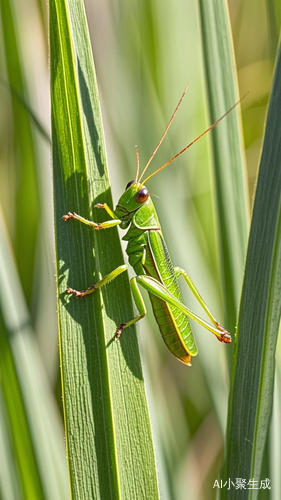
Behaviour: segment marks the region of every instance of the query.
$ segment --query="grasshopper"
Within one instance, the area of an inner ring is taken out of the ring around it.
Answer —
[[[143,318],[146,314],[146,308],[140,290],[140,286],[148,291],[155,318],[165,343],[172,354],[179,360],[190,367],[192,358],[197,355],[197,349],[188,318],[192,319],[214,334],[220,342],[231,343],[231,334],[223,328],[211,313],[188,274],[182,268],[173,266],[165,241],[155,207],[145,183],[159,172],[168,166],[215,126],[239,104],[240,100],[233,105],[230,109],[180,151],[143,180],[144,175],[165,137],[183,100],[188,88],[186,87],[156,147],[139,176],[139,168],[140,164],[138,148],[136,148],[136,161],[137,165],[136,178],[128,183],[124,192],[121,196],[114,211],[105,203],[98,203],[95,207],[106,211],[111,219],[102,223],[97,223],[86,219],[74,212],[70,212],[63,216],[64,221],[74,219],[97,230],[108,229],[118,225],[122,230],[129,229],[123,239],[128,242],[126,250],[129,262],[136,274],[130,281],[131,291],[138,311],[138,315],[125,323],[120,324],[115,333],[115,338],[119,339],[123,331]],[[128,270],[128,265],[121,265],[115,269],[98,282],[84,290],[78,290],[71,288],[67,288],[67,293],[72,294],[77,298],[87,296],[106,285]],[[183,304],[183,299],[178,283],[178,277],[183,277],[187,285],[209,318],[211,323],[204,320]]]

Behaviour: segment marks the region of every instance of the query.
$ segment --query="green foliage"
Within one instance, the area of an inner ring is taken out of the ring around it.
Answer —
[[[48,72],[51,68],[56,243],[59,293],[58,302],[62,381],[71,489],[73,497],[158,498],[153,451],[135,331],[127,331],[119,343],[111,340],[117,324],[133,316],[127,276],[122,276],[98,293],[79,302],[65,295],[66,286],[85,288],[123,262],[116,229],[97,233],[72,221],[64,223],[60,217],[71,209],[100,222],[105,216],[92,206],[98,201],[112,204],[106,165],[98,94],[82,1],[50,1],[50,39],[52,51],[49,58],[46,6],[42,0],[31,2],[0,0],[1,27],[0,76],[0,190],[2,218],[0,235],[1,280],[0,289],[0,498],[4,500],[68,498],[63,430],[61,395],[57,395],[58,373],[52,213],[49,90]],[[280,3],[276,0],[257,7],[256,2],[179,0],[175,2],[150,0],[123,2],[108,1],[86,3],[101,101],[111,183],[115,202],[135,173],[134,144],[139,144],[142,168],[153,150],[187,82],[190,88],[179,113],[149,170],[148,175],[189,142],[249,90],[242,104],[244,150],[238,109],[205,138],[152,180],[149,186],[174,264],[186,268],[214,315],[234,333],[246,248],[248,205],[244,184],[244,153],[246,158],[251,205],[261,153],[263,129],[280,27]],[[224,479],[237,474],[245,479],[270,477],[273,490],[262,492],[267,498],[280,498],[280,348],[275,351],[279,311],[279,124],[278,62],[268,118],[255,201],[237,332],[228,416]],[[190,369],[180,363],[166,350],[152,315],[138,326],[161,498],[210,500],[218,493],[235,496],[236,492],[213,489],[215,479],[219,479],[223,456],[229,382],[228,358],[232,347],[219,344],[214,337],[192,324],[199,352]],[[273,417],[266,443],[273,393],[274,354],[276,365]],[[184,301],[197,315],[202,313],[187,293]],[[230,11],[231,35],[227,7]]]

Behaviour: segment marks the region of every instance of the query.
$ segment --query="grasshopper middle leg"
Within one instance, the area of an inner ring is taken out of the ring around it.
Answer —
[[[72,294],[77,298],[81,298],[85,296],[89,295],[93,293],[98,289],[112,281],[128,269],[128,265],[121,265],[108,274],[102,279],[95,284],[91,286],[84,290],[78,290],[71,288],[67,288],[67,293]]]

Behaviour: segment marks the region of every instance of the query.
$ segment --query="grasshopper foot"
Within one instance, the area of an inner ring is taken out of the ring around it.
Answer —
[[[67,288],[66,291],[69,294],[73,294],[76,298],[80,298],[84,296],[85,294],[85,292],[83,291],[79,291],[71,288]]]
[[[66,289],[66,291],[68,294],[72,294],[76,297],[74,298],[80,298],[90,294],[91,293],[92,293],[96,290],[96,286],[94,285],[85,290],[81,290],[81,291],[75,289],[69,288]]]
[[[221,338],[217,337],[220,342],[227,343],[231,343],[232,341],[232,339],[230,333],[226,330],[225,330],[218,322],[217,327],[222,333],[221,334]]]
[[[72,218],[77,218],[77,214],[74,212],[68,212],[67,214],[62,216],[62,219],[65,221],[67,221]]]
[[[119,339],[121,335],[123,330],[126,325],[125,323],[121,323],[116,331],[115,336],[116,339]]]

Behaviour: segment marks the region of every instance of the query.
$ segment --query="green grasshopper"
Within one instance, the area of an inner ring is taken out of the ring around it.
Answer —
[[[131,291],[139,314],[134,318],[120,325],[115,332],[115,338],[120,338],[122,331],[142,319],[146,314],[146,308],[140,290],[139,285],[148,291],[154,314],[156,320],[164,341],[171,353],[180,361],[190,366],[192,357],[197,356],[197,349],[189,322],[188,317],[196,321],[215,335],[220,342],[231,343],[231,336],[216,320],[200,295],[191,279],[183,269],[173,266],[163,235],[156,210],[145,184],[152,177],[165,168],[220,122],[240,101],[236,103],[225,113],[185,147],[142,181],[143,176],[159,148],[169,129],[187,91],[186,87],[157,146],[150,157],[141,174],[139,176],[139,153],[136,147],[137,172],[135,180],[130,181],[118,202],[115,211],[111,210],[107,204],[96,204],[96,208],[104,209],[111,219],[102,223],[98,223],[88,220],[73,212],[63,215],[63,220],[75,219],[97,230],[107,229],[118,225],[123,229],[129,228],[123,239],[128,242],[126,251],[128,255],[129,262],[137,275],[130,280]],[[181,275],[213,324],[202,319],[183,304],[183,299],[178,283],[178,279]],[[78,291],[72,288],[67,288],[67,293],[72,294],[78,298],[88,295],[99,289],[113,280],[128,269],[128,265],[121,265],[111,272],[98,282],[85,290]]]

